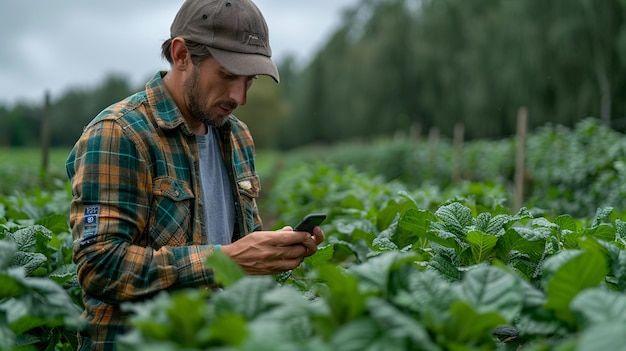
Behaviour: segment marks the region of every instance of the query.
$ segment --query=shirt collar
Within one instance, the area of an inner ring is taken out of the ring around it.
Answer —
[[[167,72],[161,71],[155,74],[146,84],[145,88],[148,101],[156,120],[158,126],[166,130],[174,129],[182,125],[184,133],[189,135],[193,134],[185,122],[185,120],[170,94],[164,86],[163,78]]]

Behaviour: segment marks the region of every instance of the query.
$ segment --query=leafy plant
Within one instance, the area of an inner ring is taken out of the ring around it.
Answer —
[[[373,215],[359,225],[346,226],[341,212],[330,221],[327,243],[286,278],[274,279],[236,275],[236,280],[224,279],[224,289],[204,296],[194,291],[177,292],[170,300],[164,296],[152,305],[135,306],[138,317],[134,318],[135,332],[121,339],[129,350],[167,340],[167,349],[185,348],[191,350],[213,347],[225,350],[273,349],[288,350],[454,350],[567,349],[575,345],[582,350],[593,350],[605,345],[616,346],[626,328],[603,328],[614,312],[605,303],[597,309],[589,308],[584,303],[594,296],[607,296],[622,308],[621,295],[615,294],[623,284],[623,222],[611,219],[612,209],[600,209],[593,220],[581,221],[565,215],[554,218],[538,217],[526,208],[512,215],[496,205],[491,212],[477,211],[477,207],[457,200],[446,203],[433,211],[420,209],[408,194],[402,193],[377,211],[360,207],[359,212]],[[176,342],[180,337],[169,337],[184,314],[197,323],[185,331],[184,342]],[[218,274],[232,270],[227,258],[211,256],[208,261]],[[238,332],[227,340],[216,336],[227,327]],[[162,319],[163,312],[176,314]],[[156,325],[145,328],[145,321]],[[165,328],[157,337],[153,332]]]
[[[0,350],[10,350],[16,347],[23,349],[72,349],[76,347],[76,330],[82,326],[80,318],[81,303],[79,296],[81,291],[76,278],[76,268],[71,259],[72,240],[68,232],[67,216],[53,213],[45,215],[48,210],[38,211],[47,207],[34,205],[43,199],[52,202],[54,198],[41,195],[41,197],[19,199],[19,206],[13,206],[7,211],[0,211],[0,290],[0,332],[1,337]],[[1,199],[0,204],[15,204],[18,199],[11,197]],[[31,207],[36,211],[27,211]]]

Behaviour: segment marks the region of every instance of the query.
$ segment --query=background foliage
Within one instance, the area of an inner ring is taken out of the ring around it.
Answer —
[[[220,255],[206,258],[224,288],[218,291],[191,289],[124,304],[123,308],[131,313],[134,330],[118,340],[120,350],[338,350],[555,350],[622,350],[624,346],[626,299],[626,223],[622,206],[596,206],[594,213],[580,216],[559,212],[559,196],[540,199],[550,211],[531,205],[514,212],[508,206],[510,194],[505,176],[494,176],[500,167],[488,164],[506,158],[510,142],[480,142],[467,148],[485,157],[467,157],[471,169],[484,168],[480,175],[505,182],[450,181],[450,147],[436,147],[436,157],[427,159],[428,164],[442,163],[428,179],[421,175],[422,185],[409,184],[411,164],[422,160],[409,157],[417,142],[395,139],[350,149],[357,161],[369,154],[379,173],[342,155],[345,147],[306,149],[286,154],[276,153],[259,158],[267,195],[260,207],[278,216],[265,225],[269,228],[296,223],[305,213],[325,211],[329,218],[323,225],[327,238],[316,255],[306,259],[299,268],[278,276],[246,276],[235,263]],[[71,256],[72,241],[67,223],[70,192],[65,182],[42,182],[38,185],[17,183],[0,198],[0,350],[75,350],[77,329],[82,327],[80,293]],[[531,163],[544,156],[545,145],[553,145],[561,152],[553,161],[558,168],[545,167],[537,170],[548,183],[554,180],[559,192],[593,193],[597,181],[616,178],[608,187],[600,187],[602,203],[624,183],[620,166],[610,168],[622,160],[621,135],[588,119],[573,129],[549,125],[529,137]],[[391,163],[382,161],[388,150],[397,150],[407,164],[384,173]],[[566,201],[576,209],[599,205],[595,196],[576,196]],[[395,180],[384,178],[395,173]],[[18,165],[10,169],[21,172]]]
[[[238,111],[238,115],[250,124],[261,148],[291,148],[312,143],[345,141],[357,138],[368,140],[402,131],[406,134],[411,126],[424,132],[436,127],[445,135],[449,135],[457,123],[464,123],[467,138],[502,138],[513,134],[517,109],[526,105],[530,112],[530,123],[532,130],[549,122],[571,127],[584,118],[592,116],[619,130],[626,128],[626,95],[626,32],[625,19],[626,3],[622,0],[555,0],[551,1],[461,0],[363,0],[345,11],[342,23],[310,62],[300,67],[289,57],[280,62],[281,85],[260,80],[253,86],[249,103]],[[130,87],[125,77],[111,76],[99,86],[88,89],[74,88],[52,101],[51,118],[53,127],[51,140],[54,146],[70,146],[75,142],[83,126],[103,108],[142,87]],[[0,106],[0,145],[9,146],[35,145],[39,140],[39,122],[43,105]]]

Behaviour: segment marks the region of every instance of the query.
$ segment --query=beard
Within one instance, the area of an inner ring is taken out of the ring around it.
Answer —
[[[187,102],[187,108],[191,117],[204,123],[214,128],[218,128],[224,125],[228,119],[228,115],[223,115],[211,113],[208,109],[202,107],[200,103],[205,95],[199,87],[199,76],[198,69],[194,66],[192,74],[184,83],[184,92]],[[220,104],[232,107],[233,111],[237,106],[237,104],[233,102],[221,102],[219,101],[215,104]]]

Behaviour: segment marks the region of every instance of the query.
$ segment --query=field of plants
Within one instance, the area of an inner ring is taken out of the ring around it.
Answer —
[[[586,120],[572,130],[550,125],[528,136],[525,206],[520,209],[511,209],[515,141],[507,140],[467,142],[463,150],[460,181],[453,181],[453,146],[443,139],[436,146],[424,141],[401,139],[300,150],[285,155],[259,152],[259,169],[264,186],[260,205],[268,227],[295,223],[308,212],[326,212],[329,218],[323,225],[327,238],[316,255],[306,259],[299,268],[278,276],[246,276],[233,262],[219,252],[207,258],[223,288],[215,291],[195,289],[160,294],[151,300],[124,304],[124,308],[132,313],[133,331],[119,339],[119,350],[307,350],[311,351],[498,350],[552,350],[565,351],[626,350],[626,206],[626,141],[623,135],[604,128],[594,120]],[[66,150],[56,150],[49,172],[42,173],[21,150],[0,150],[0,350],[75,350],[75,331],[82,326],[80,293],[71,256],[72,241],[67,224],[70,195],[62,164]]]

